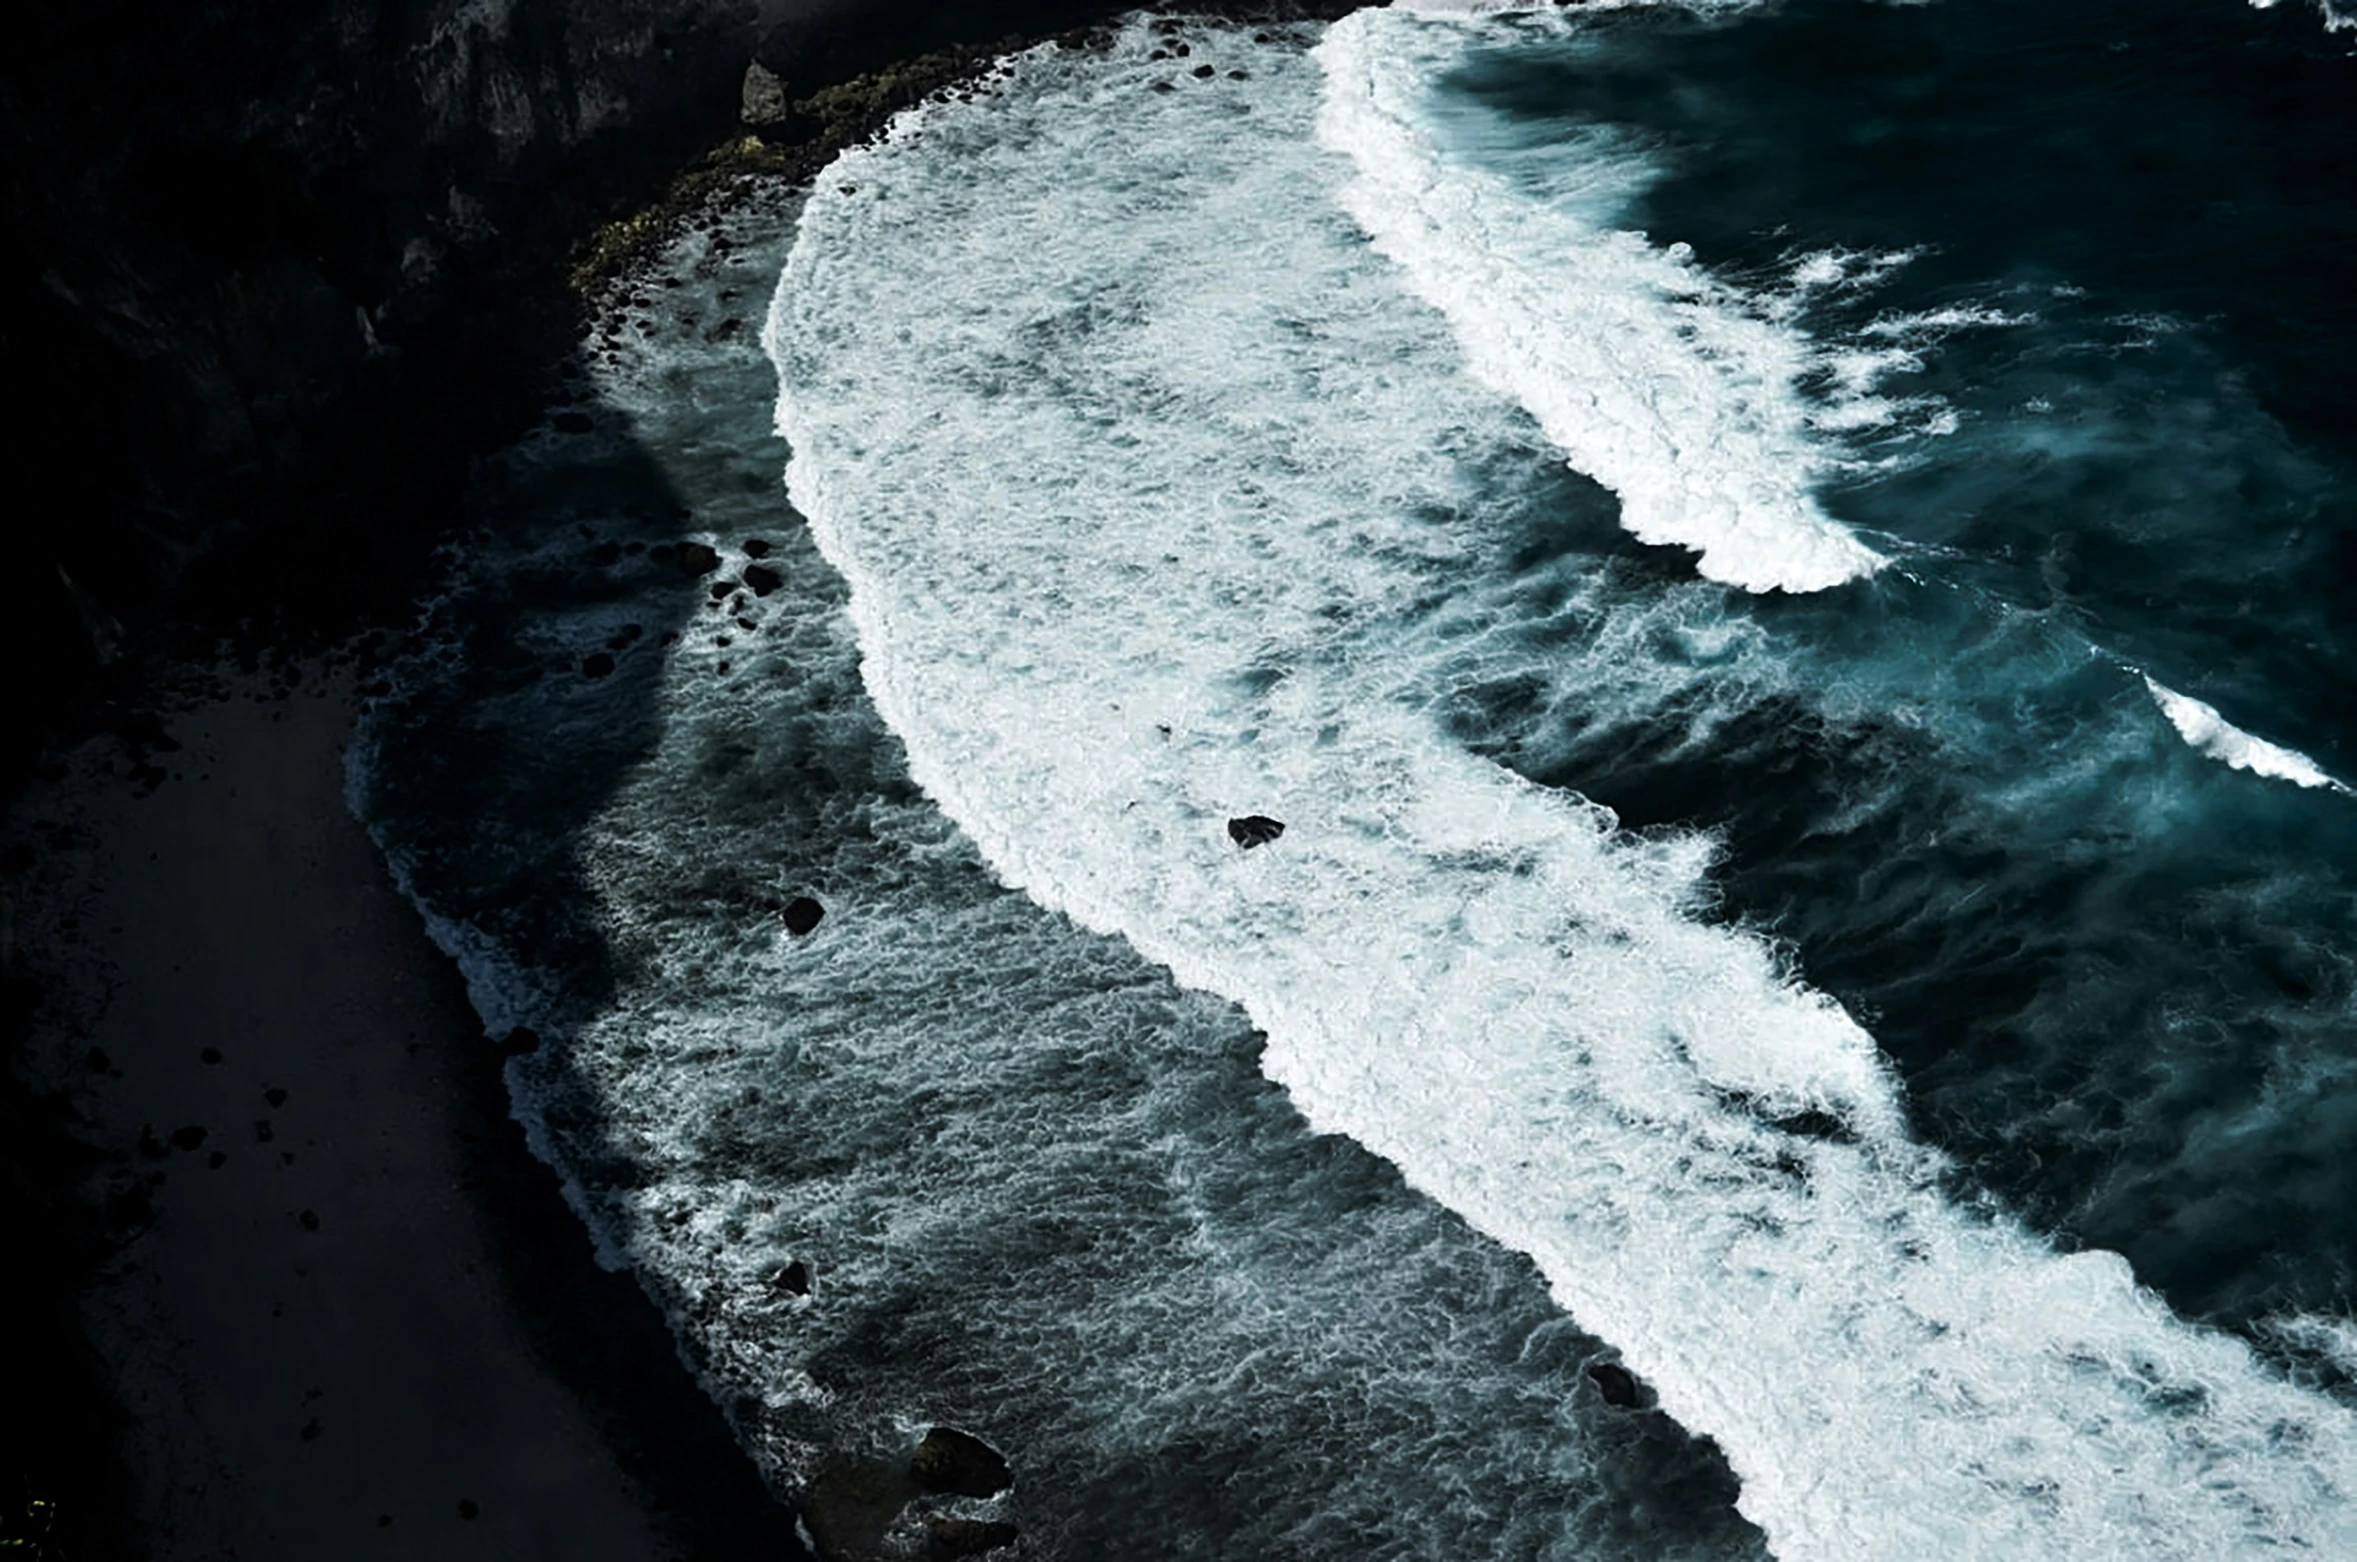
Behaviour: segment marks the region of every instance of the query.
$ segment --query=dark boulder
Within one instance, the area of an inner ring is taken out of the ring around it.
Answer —
[[[772,1285],[779,1291],[794,1295],[809,1295],[812,1289],[810,1271],[801,1259],[789,1261],[772,1276]]]
[[[1588,1376],[1596,1385],[1607,1404],[1620,1408],[1634,1408],[1640,1404],[1640,1393],[1637,1381],[1631,1373],[1617,1363],[1599,1362],[1588,1367]]]
[[[825,913],[822,905],[812,897],[798,896],[788,902],[781,912],[781,919],[788,932],[796,936],[806,935],[818,926]]]
[[[684,540],[673,547],[674,560],[684,573],[696,576],[707,574],[719,566],[720,557],[716,550],[706,544]]]
[[[742,573],[743,583],[753,591],[757,597],[766,597],[778,589],[783,583],[783,578],[779,571],[767,565],[754,564],[746,567]]]
[[[740,87],[740,120],[747,126],[757,130],[790,125],[792,121],[791,92],[785,78],[770,70],[756,60],[747,65]]]
[[[767,557],[774,546],[764,538],[755,537],[744,540],[742,548],[747,557],[758,560]]]
[[[581,660],[580,669],[584,676],[593,679],[606,677],[614,671],[616,665],[614,657],[609,652],[597,651],[586,656]]]
[[[1229,819],[1226,828],[1231,839],[1241,848],[1250,849],[1277,839],[1284,833],[1285,825],[1279,821],[1260,814]]]
[[[929,1430],[911,1458],[909,1473],[925,1491],[983,1498],[993,1496],[1011,1486],[1011,1475],[1005,1458],[978,1438],[953,1428],[937,1425]]]

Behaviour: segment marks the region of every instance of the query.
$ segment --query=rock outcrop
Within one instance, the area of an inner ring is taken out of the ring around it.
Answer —
[[[801,99],[910,54],[1101,18],[1122,8],[1099,0],[985,4],[835,0],[189,0],[169,7],[51,6],[18,17],[0,59],[0,132],[10,156],[0,212],[0,377],[36,389],[8,422],[18,471],[57,473],[76,499],[71,525],[44,527],[34,554],[0,580],[0,653],[55,670],[12,696],[37,707],[0,726],[0,773],[19,773],[51,712],[74,700],[101,669],[169,630],[207,650],[222,633],[326,640],[365,622],[400,623],[459,504],[470,457],[505,445],[540,415],[545,372],[574,342],[575,304],[566,284],[573,248],[621,213],[644,206],[700,151],[741,135],[750,60],[761,103]]]
[[[1248,850],[1276,840],[1284,833],[1285,827],[1282,822],[1263,815],[1251,815],[1228,819],[1227,834],[1237,846]]]
[[[1597,1362],[1587,1368],[1589,1379],[1595,1384],[1606,1403],[1617,1408],[1634,1408],[1640,1405],[1642,1397],[1637,1380],[1626,1368],[1612,1362]]]
[[[1004,1457],[976,1436],[950,1427],[937,1425],[929,1430],[912,1457],[909,1471],[920,1487],[929,1492],[988,1499],[1009,1487],[1012,1474]]]

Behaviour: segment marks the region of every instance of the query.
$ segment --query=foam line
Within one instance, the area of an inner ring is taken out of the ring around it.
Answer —
[[[1365,12],[1330,32],[1321,63],[1208,28],[1191,34],[1208,79],[1175,81],[1140,28],[1100,58],[1045,50],[1017,58],[999,95],[923,107],[819,178],[768,319],[792,496],[849,586],[865,680],[918,780],[1011,886],[1241,1005],[1268,1037],[1262,1065],[1317,1128],[1354,1137],[1494,1238],[1530,1254],[1569,1314],[1619,1347],[1677,1420],[1716,1439],[1743,1482],[1741,1506],[1785,1559],[2225,1557],[2357,1554],[2357,1416],[2272,1374],[2237,1340],[2175,1320],[2112,1253],[2060,1254],[2007,1219],[1951,1205],[1868,1035],[1754,936],[1707,923],[1709,839],[1620,833],[1610,813],[1471,756],[1433,721],[1454,652],[1437,625],[1503,543],[1506,505],[1484,476],[1552,408],[1640,515],[1754,586],[1828,584],[1872,567],[1873,557],[1808,505],[1779,339],[1669,293],[1683,273],[1637,240],[1506,207],[1401,144],[1403,67]],[[1546,357],[1585,398],[1534,391],[1508,330],[1468,377],[1460,281],[1526,291],[1478,318],[1557,326],[1578,312],[1533,291],[1529,223],[1581,261],[1543,273],[1608,323],[1568,326]],[[1407,289],[1335,203],[1366,212],[1369,162],[1420,202],[1404,248],[1457,280]],[[1223,823],[1246,812],[1284,818],[1281,840],[1240,852]],[[1313,138],[1321,97],[1359,115]],[[1699,356],[1678,321],[1726,353]]]
[[[1572,464],[1619,495],[1625,528],[1644,541],[1694,549],[1703,575],[1752,590],[1816,591],[1871,574],[1885,561],[1823,512],[1810,490],[1826,459],[1808,435],[1808,409],[1793,384],[1808,365],[1807,342],[1707,278],[1681,250],[1611,226],[1612,208],[1643,179],[1634,154],[1597,155],[1588,187],[1535,198],[1493,173],[1450,158],[1426,102],[1430,84],[1478,34],[1463,20],[1367,10],[1334,25],[1316,51],[1327,77],[1318,140],[1351,156],[1358,172],[1341,196],[1353,216],[1452,326],[1474,373],[1524,405]]]
[[[2327,788],[2346,794],[2352,789],[2322,770],[2314,761],[2301,753],[2266,742],[2228,723],[2214,707],[2168,688],[2146,675],[2141,679],[2152,698],[2186,744],[2229,767],[2309,788]]]

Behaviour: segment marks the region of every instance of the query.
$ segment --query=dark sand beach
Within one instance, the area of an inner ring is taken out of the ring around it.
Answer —
[[[370,656],[330,647],[396,642],[464,510],[472,470],[545,414],[550,371],[578,345],[584,298],[741,170],[805,177],[843,144],[1016,36],[1089,22],[1118,9],[1078,0],[987,6],[716,5],[366,6],[331,0],[271,11],[212,0],[119,35],[108,11],[44,16],[0,74],[0,132],[20,169],[0,216],[15,237],[0,360],[40,393],[10,433],[22,467],[67,474],[75,503],[0,578],[12,707],[0,740],[0,984],[12,1058],[0,1081],[0,1205],[29,1346],[9,1369],[0,1450],[0,1543],[36,1558],[735,1557],[803,1555],[793,1516],[765,1487],[634,1277],[609,1271],[511,1115],[503,1055],[345,802],[343,758]]]
[[[312,661],[268,679],[234,675],[165,720],[178,749],[157,756],[165,778],[132,778],[112,740],[93,740],[19,799],[12,957],[42,984],[31,1059],[37,1079],[78,1117],[87,1208],[111,1210],[117,1230],[79,1299],[79,1318],[118,1403],[123,1468],[115,1495],[88,1466],[47,1472],[66,1490],[32,1492],[79,1541],[170,1558],[372,1557],[631,1558],[797,1554],[790,1516],[765,1491],[632,1278],[597,1268],[586,1237],[508,1115],[500,1052],[483,1037],[458,979],[344,804],[342,752],[354,715],[353,672]]]

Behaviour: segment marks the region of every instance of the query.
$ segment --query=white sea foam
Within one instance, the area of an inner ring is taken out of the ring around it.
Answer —
[[[2178,1322],[2111,1253],[2058,1254],[2005,1219],[1951,1206],[1867,1035],[1753,936],[1703,924],[1710,841],[1619,833],[1610,814],[1471,757],[1436,728],[1437,613],[1501,540],[1484,458],[1531,436],[1517,402],[1638,513],[1639,532],[1703,548],[1708,569],[1758,585],[1831,584],[1875,561],[1809,504],[1788,349],[1659,252],[1446,170],[1404,127],[1423,53],[1367,12],[1330,33],[1319,72],[1281,50],[1198,33],[1194,57],[1220,74],[1161,92],[1142,32],[1101,58],[1029,54],[1000,98],[927,106],[819,180],[769,317],[793,497],[850,587],[866,682],[920,781],[1008,883],[1242,1005],[1268,1037],[1263,1064],[1317,1128],[1350,1135],[1493,1236],[1532,1255],[1570,1315],[1619,1346],[1679,1421],[1718,1440],[1743,1483],[1741,1505],[1784,1558],[2229,1558],[2357,1549],[2357,1419],[2271,1375],[2240,1342]],[[1335,209],[1343,197],[1447,318],[1426,311]],[[1259,811],[1287,821],[1281,840],[1241,852],[1223,821]],[[1839,1134],[1777,1128],[1809,1110],[1840,1121]]]
[[[2146,675],[2142,680],[2154,701],[2186,744],[2232,768],[2312,788],[2327,788],[2347,794],[2351,789],[2321,769],[2314,761],[2299,752],[2263,741],[2225,721],[2217,709],[2197,699],[2175,692]]]
[[[1827,461],[1808,433],[1808,407],[1794,383],[1809,366],[1807,343],[1710,279],[1687,258],[1609,224],[1614,200],[1642,175],[1626,154],[1581,161],[1591,186],[1534,197],[1494,173],[1448,157],[1426,104],[1433,80],[1459,56],[1479,25],[1369,9],[1335,24],[1317,50],[1328,80],[1316,130],[1322,144],[1349,153],[1358,171],[1342,193],[1348,209],[1421,294],[1446,315],[1475,374],[1523,404],[1569,460],[1621,497],[1624,526],[1641,540],[1695,549],[1704,575],[1755,590],[1818,590],[1872,573],[1883,560],[1823,512],[1810,491]]]
[[[2263,1320],[2261,1331],[2282,1345],[2320,1361],[2353,1379],[2357,1379],[2357,1318],[2309,1313],[2294,1313]]]
[[[2345,11],[2333,4],[2331,0],[2315,0],[2315,7],[2327,32],[2357,31],[2357,12]],[[2271,10],[2278,4],[2280,0],[2248,0],[2252,9]]]
[[[1883,316],[1863,328],[1867,334],[1911,340],[1944,335],[1959,329],[2007,327],[2034,323],[2037,318],[2034,314],[2013,313],[1986,306],[1952,306],[1941,309]]]
[[[1803,253],[1788,267],[1782,297],[1770,300],[1770,311],[1782,318],[1814,296],[1832,292],[1869,288],[1879,285],[1919,257],[1920,250],[1855,250],[1842,247],[1831,247]]]

